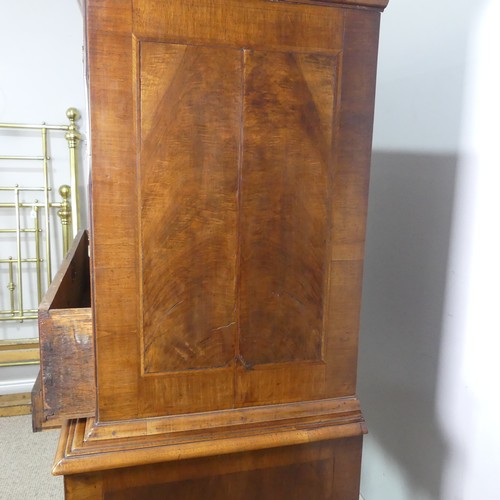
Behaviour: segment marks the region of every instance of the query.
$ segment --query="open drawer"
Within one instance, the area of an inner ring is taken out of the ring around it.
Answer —
[[[96,401],[94,346],[90,292],[89,242],[87,231],[80,231],[76,237],[68,253],[42,301],[39,307],[40,365],[40,372],[32,392],[33,414],[33,427],[35,431],[59,426],[65,419],[91,416],[95,415]]]

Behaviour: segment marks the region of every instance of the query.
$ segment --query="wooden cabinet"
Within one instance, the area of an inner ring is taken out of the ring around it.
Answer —
[[[57,409],[50,405],[54,370],[66,370],[54,362],[54,345],[79,351],[78,342],[56,342],[51,322],[42,326],[42,421],[71,418],[64,426],[54,472],[65,474],[67,498],[201,498],[204,491],[212,498],[304,498],[300,492],[316,492],[313,498],[357,499],[363,418],[355,395],[357,346],[379,18],[388,0],[281,0],[87,0],[88,58],[92,132],[91,239],[92,340],[85,345],[86,364],[65,368],[96,383],[95,392],[86,389],[81,413],[66,400]],[[57,303],[45,302],[48,315],[56,316]]]

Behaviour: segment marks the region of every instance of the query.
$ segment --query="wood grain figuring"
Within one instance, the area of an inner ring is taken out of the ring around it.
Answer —
[[[141,155],[142,289],[144,353],[144,372],[149,373],[227,366],[233,360],[236,326],[236,224],[237,218],[236,207],[241,97],[241,55],[237,50],[164,44],[144,43],[141,50]]]
[[[256,365],[252,369],[238,368],[237,384],[238,406],[246,406],[309,399],[338,397],[355,393],[356,379],[356,369],[363,259],[370,157],[377,42],[379,19],[378,13],[359,10],[348,10],[345,14],[345,46],[339,62],[339,92],[335,105],[332,154],[331,202],[329,211],[331,219],[331,251],[328,256],[329,261],[325,291],[323,364],[309,362]]]
[[[234,349],[233,338],[237,329],[235,275],[240,272],[242,307],[240,350],[245,364],[321,359],[323,294],[331,169],[332,120],[335,80],[336,57],[317,54],[273,53],[146,43],[141,50],[142,178],[144,351],[145,373],[228,365]],[[238,173],[242,187],[240,229],[236,228],[236,194]],[[242,233],[242,271],[236,270],[237,236]],[[238,172],[238,143],[243,149],[243,170]],[[244,91],[243,111],[239,97],[242,78]],[[238,120],[242,112],[244,118],[240,135]],[[230,82],[229,89],[222,88],[221,81]],[[204,85],[200,85],[200,74],[205,75]],[[198,111],[207,108],[207,115]]]
[[[359,306],[370,152],[377,34],[379,13],[374,10],[251,0],[133,1],[133,7],[117,0],[89,3],[89,53],[93,133],[93,270],[99,418],[104,422],[349,396],[355,393]]]
[[[289,500],[301,500],[312,497],[317,500],[326,500],[331,498],[332,487],[331,472],[333,468],[333,459],[327,460],[316,460],[306,463],[291,464],[284,466],[275,466],[263,469],[252,470],[166,483],[161,483],[145,486],[136,486],[129,489],[122,489],[105,495],[108,500],[134,500],[140,497],[159,500],[171,497],[176,499],[225,498],[236,500],[273,499],[278,495]]]
[[[139,287],[137,264],[139,260],[138,250],[137,203],[136,135],[134,71],[135,54],[132,39],[132,11],[130,1],[87,1],[87,49],[89,73],[90,123],[92,130],[92,169],[91,180],[92,202],[92,261],[93,319],[96,336],[96,369],[99,382],[98,411],[101,418],[122,418],[138,413],[138,377],[140,373],[140,356],[137,295]]]
[[[105,471],[92,474],[78,474],[65,477],[66,499],[71,500],[113,498],[117,499],[140,498],[162,499],[171,497],[183,500],[197,500],[201,498],[212,498],[246,500],[271,500],[283,498],[299,499],[310,498],[321,500],[339,499],[344,500],[359,500],[359,465],[361,445],[361,437],[354,437],[340,440],[296,446],[279,447],[275,449],[234,454],[203,459],[186,460],[174,463],[163,463]]]
[[[259,50],[309,51],[331,51],[335,53],[342,49],[342,42],[343,10],[324,6],[298,5],[262,0],[170,0],[167,9],[163,0],[134,0],[134,33],[140,38],[206,45],[232,46],[238,49],[245,48]]]
[[[333,93],[335,86],[335,58],[326,55],[247,51],[245,55],[245,87],[242,197],[241,304],[241,326],[240,353],[248,365],[321,359],[323,332],[323,293],[328,235],[330,194]]]

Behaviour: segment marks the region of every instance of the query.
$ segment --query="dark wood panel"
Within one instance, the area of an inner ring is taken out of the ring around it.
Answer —
[[[74,239],[63,261],[42,300],[39,307],[40,310],[73,308],[90,307],[90,273],[89,250],[89,240],[87,231],[81,230]]]
[[[43,428],[43,395],[41,381],[41,369],[38,374],[32,389],[31,394],[32,425],[33,432],[40,432]]]
[[[144,487],[138,487],[109,493],[103,497],[107,500],[135,500],[140,497],[161,500],[168,498],[191,500],[204,498],[217,499],[248,500],[285,498],[289,500],[303,500],[308,497],[317,500],[326,500],[331,498],[331,473],[333,469],[333,460],[329,459],[271,468],[226,474],[192,480],[178,481],[166,484],[155,484]]]
[[[208,459],[198,459],[111,470],[92,474],[78,474],[65,477],[66,496],[68,500],[85,498],[115,500],[142,498],[154,499],[175,498],[182,500],[197,500],[201,498],[247,500],[303,499],[312,498],[319,500],[359,500],[359,469],[362,438],[357,437],[305,445],[284,447],[267,450],[212,457]]]
[[[33,422],[37,429],[50,428],[61,423],[62,419],[96,415],[96,396],[94,338],[92,327],[92,316],[90,306],[90,285],[88,245],[88,235],[86,231],[81,231],[74,240],[63,262],[41,302],[39,308],[40,361],[41,367],[39,378],[40,390],[33,392]]]
[[[141,48],[141,147],[140,174],[141,184],[142,300],[144,354],[144,373],[152,373],[227,366],[233,359],[236,328],[235,288],[236,284],[237,212],[236,202],[241,108],[241,52],[233,49],[153,43],[142,43]]]
[[[241,323],[240,354],[247,365],[313,360],[322,358],[324,289],[328,249],[332,133],[336,61],[334,56],[316,54],[245,51],[243,158],[241,206]]]
[[[378,28],[380,15],[375,12],[359,10],[348,10],[345,14],[345,49],[340,56],[339,67],[338,89],[333,122],[331,200],[329,211],[331,223],[331,236],[326,274],[329,285],[325,289],[323,363],[311,362],[302,362],[240,366],[237,370],[237,406],[246,406],[307,399],[331,398],[355,394],[357,353],[366,213],[369,173]]]
[[[95,364],[94,341],[90,308],[81,308],[44,311],[40,311],[39,318],[41,365],[41,382],[43,394],[43,422],[49,422],[55,419],[58,423],[64,418],[72,418],[95,415],[96,409],[96,389],[94,365]]]

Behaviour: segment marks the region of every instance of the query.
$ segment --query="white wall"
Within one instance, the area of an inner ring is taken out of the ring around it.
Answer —
[[[393,0],[383,15],[379,62],[378,88],[364,286],[359,374],[359,392],[370,432],[365,441],[361,490],[365,500],[477,500],[498,498],[496,475],[500,469],[500,433],[496,420],[499,409],[496,382],[500,378],[498,321],[495,316],[498,296],[500,240],[498,227],[500,156],[497,148],[500,76],[498,65],[500,6],[497,0]]]
[[[83,69],[83,19],[79,3],[75,0],[18,0],[0,2],[0,122],[67,124],[66,109],[72,106],[78,108],[83,115],[79,123],[82,133],[86,135],[86,120]],[[0,166],[0,186],[42,186],[40,163],[30,162],[16,163],[1,161]],[[25,154],[40,154],[40,134],[34,132],[22,133],[0,131],[0,155]],[[29,390],[39,367],[26,367],[0,368],[0,394]],[[69,182],[69,155],[64,133],[54,133],[50,142],[50,155],[53,161],[54,172],[52,176],[55,187]],[[0,339],[11,339],[37,336],[36,320],[23,323],[0,322]],[[82,169],[80,173],[82,204],[86,204],[85,187],[87,174],[84,160],[86,144],[84,139],[81,150]],[[16,253],[15,248],[9,248],[14,242],[1,239],[0,258],[5,258]],[[2,288],[0,292],[0,304],[4,309],[8,293],[5,287],[5,270],[2,270]],[[0,215],[0,227],[13,227],[11,222],[7,221],[3,211]],[[53,265],[55,272],[61,259],[61,251],[57,251]],[[53,201],[61,201],[56,194]]]

